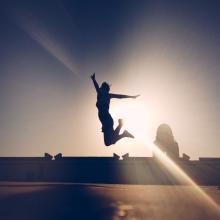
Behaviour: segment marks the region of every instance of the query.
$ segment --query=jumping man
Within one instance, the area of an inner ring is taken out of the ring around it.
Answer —
[[[116,143],[116,142],[125,137],[133,138],[135,137],[126,130],[121,134],[119,134],[122,126],[123,126],[123,122],[122,119],[119,119],[117,128],[114,131],[114,122],[109,112],[110,100],[112,98],[116,98],[120,99],[125,98],[131,98],[135,99],[140,95],[132,96],[117,94],[115,94],[109,93],[110,89],[109,83],[103,82],[100,88],[95,78],[95,74],[94,72],[91,76],[93,83],[97,93],[97,98],[96,107],[98,108],[98,112],[99,120],[101,121],[102,125],[102,131],[104,135],[104,142],[106,146],[109,146]]]

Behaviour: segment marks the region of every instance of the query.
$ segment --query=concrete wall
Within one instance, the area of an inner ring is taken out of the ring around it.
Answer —
[[[45,157],[0,157],[0,181],[38,181],[61,182],[92,183],[107,183],[130,184],[179,184],[179,182],[164,166],[152,158],[138,157],[126,157],[122,160],[116,157],[60,157],[55,160]],[[204,185],[220,185],[220,158],[201,158],[197,161],[186,161],[182,159],[176,160],[176,163],[194,180],[199,184]]]

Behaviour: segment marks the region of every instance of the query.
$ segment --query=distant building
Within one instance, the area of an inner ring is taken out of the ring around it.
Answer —
[[[178,144],[175,140],[171,129],[169,125],[165,124],[161,124],[157,129],[156,138],[154,142],[160,149],[162,151],[167,154],[170,158],[175,159],[179,158],[179,148]]]

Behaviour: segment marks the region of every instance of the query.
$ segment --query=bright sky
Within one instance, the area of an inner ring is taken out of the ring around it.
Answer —
[[[220,157],[219,137],[220,133],[219,122],[220,114],[219,110],[220,100],[219,96],[220,68],[219,60],[220,30],[220,16],[218,3],[204,3],[199,5],[190,3],[184,3],[178,4],[174,1],[165,4],[164,1],[129,1],[126,5],[121,1],[113,1],[108,5],[98,1],[66,1],[36,1],[34,5],[22,0],[19,4],[1,3],[1,36],[0,43],[2,50],[0,54],[0,64],[2,68],[0,75],[0,98],[1,102],[0,115],[0,156],[41,156],[45,152],[56,154],[60,152],[64,155],[81,156],[111,156],[113,152],[121,155],[128,152],[134,156],[150,156],[151,152],[138,140],[125,139],[110,147],[104,146],[100,123],[97,115],[95,91],[89,77],[91,73],[95,72],[99,83],[106,81],[111,84],[111,92],[131,95],[142,94],[137,100],[112,100],[110,110],[115,120],[116,126],[118,118],[123,118],[125,123],[124,129],[144,134],[154,141],[157,127],[162,123],[168,123],[173,131],[174,136],[179,145],[181,154],[186,153],[194,159],[201,157]]]

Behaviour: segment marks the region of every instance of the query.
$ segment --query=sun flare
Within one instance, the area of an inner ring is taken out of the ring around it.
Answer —
[[[131,133],[135,135],[135,134],[139,134],[139,136],[144,137],[148,133],[149,127],[149,115],[147,105],[142,103],[138,100],[123,100],[120,104],[118,103],[112,105],[111,109],[111,113],[113,117],[115,122],[115,126],[117,126],[117,120],[119,119],[123,119],[124,124],[122,128],[122,130],[127,130]]]

